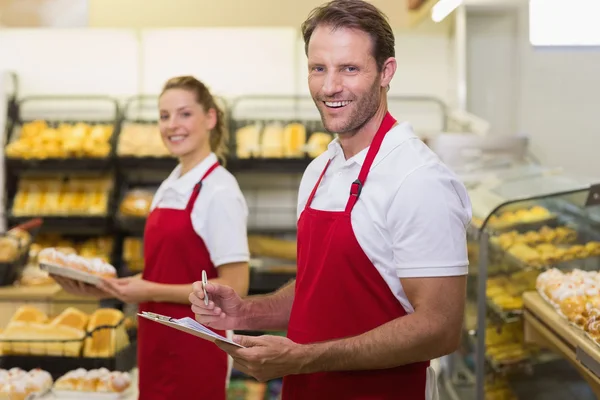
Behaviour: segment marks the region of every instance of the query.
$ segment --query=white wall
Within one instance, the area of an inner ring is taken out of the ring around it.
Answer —
[[[307,70],[303,44],[298,31],[292,28],[230,28],[150,29],[139,31],[124,29],[0,30],[0,70],[15,70],[20,78],[20,96],[47,94],[105,94],[123,99],[136,94],[157,94],[166,78],[179,74],[192,74],[205,81],[216,94],[226,97],[254,94],[279,95],[308,95],[306,78]],[[445,28],[439,27],[439,32],[397,33],[397,55],[399,67],[389,95],[431,95],[453,104],[452,44]],[[295,203],[299,177],[269,177],[270,188],[258,189],[255,176],[240,176],[239,180],[251,208],[250,225],[258,218],[271,226],[295,226]],[[393,102],[390,107],[398,119],[410,119],[418,129],[426,132],[440,130],[439,110],[432,106]],[[263,206],[276,202],[281,212],[265,217]],[[303,112],[319,118],[314,105],[310,99],[303,106]],[[30,104],[29,112],[38,112],[38,108],[48,108],[48,103]],[[274,105],[284,107],[281,100]],[[65,110],[72,111],[70,104]],[[59,107],[54,103],[50,108]]]
[[[524,1],[521,5],[503,9],[496,7],[490,10],[481,9],[468,13],[469,67],[469,111],[491,121],[493,134],[525,134],[531,138],[530,150],[544,165],[563,167],[569,173],[600,178],[600,158],[595,154],[600,147],[600,127],[597,116],[600,109],[600,48],[534,48],[529,42],[528,2]]]
[[[561,166],[574,173],[600,177],[600,158],[597,153],[600,148],[600,125],[598,116],[600,112],[600,48],[534,48],[529,44],[528,33],[528,7],[522,7],[519,13],[518,41],[519,45],[518,52],[520,71],[518,122],[519,131],[528,133],[532,139],[532,150],[544,163]]]

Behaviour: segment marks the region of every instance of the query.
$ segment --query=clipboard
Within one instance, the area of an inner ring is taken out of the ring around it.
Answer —
[[[144,311],[136,315],[181,331],[214,343],[218,341],[224,342],[243,349],[245,347],[223,336],[216,333],[189,317],[178,319],[154,313]]]

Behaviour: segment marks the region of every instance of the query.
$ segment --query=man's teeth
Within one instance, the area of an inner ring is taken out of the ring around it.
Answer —
[[[176,135],[174,136],[170,136],[169,139],[170,141],[175,142],[179,142],[185,139],[186,137],[186,135]]]
[[[342,107],[347,105],[351,102],[349,101],[341,101],[337,102],[325,102],[326,106],[331,107]]]

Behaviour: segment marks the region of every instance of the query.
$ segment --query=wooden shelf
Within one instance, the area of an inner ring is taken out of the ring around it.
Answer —
[[[553,350],[561,355],[573,365],[590,386],[596,396],[600,399],[600,379],[597,368],[600,364],[600,347],[585,336],[583,332],[571,325],[563,318],[536,292],[528,292],[523,295],[524,307],[524,319],[525,341]],[[591,370],[596,369],[596,374]]]

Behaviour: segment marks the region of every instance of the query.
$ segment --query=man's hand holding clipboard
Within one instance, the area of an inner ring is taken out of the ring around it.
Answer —
[[[233,342],[241,347],[222,341],[214,342],[234,359],[235,368],[263,382],[269,380],[287,375],[301,373],[298,366],[304,364],[305,352],[308,346],[302,346],[285,337],[266,335],[256,337],[252,336],[234,335]],[[193,291],[190,295],[189,299],[192,304],[192,310],[196,315],[196,321],[206,326],[217,329],[232,330],[252,329],[254,319],[264,320],[261,310],[252,310],[252,302],[243,299],[230,287],[210,282],[198,282],[193,285]]]

